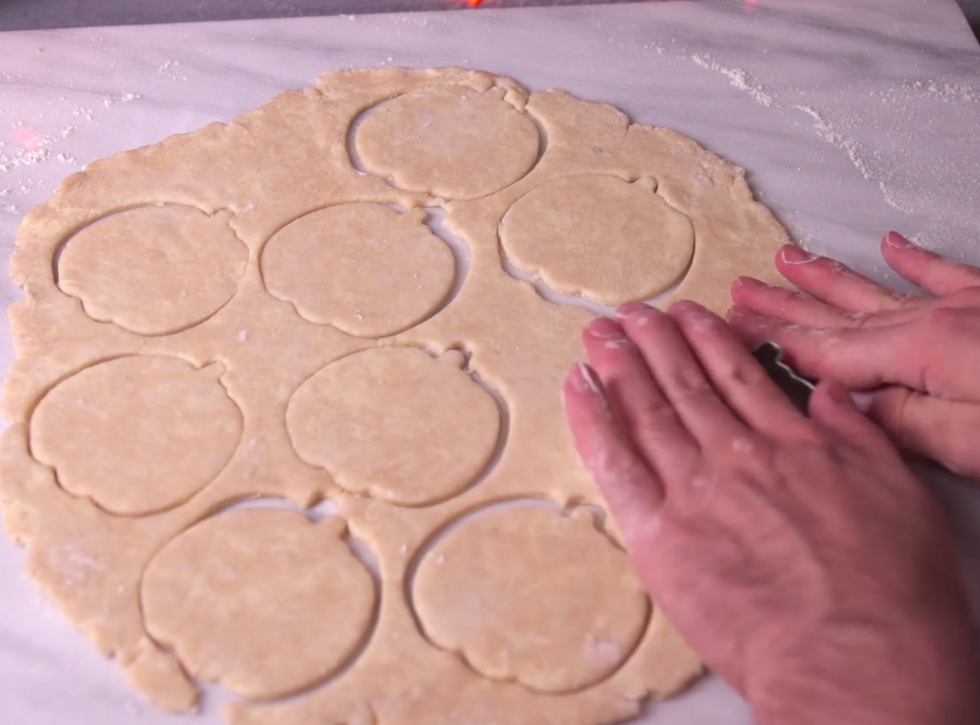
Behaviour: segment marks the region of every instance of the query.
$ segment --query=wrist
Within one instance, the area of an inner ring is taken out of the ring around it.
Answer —
[[[942,628],[915,626],[902,631],[875,632],[872,626],[861,624],[845,627],[837,626],[833,637],[823,633],[820,639],[785,648],[777,655],[760,659],[747,681],[745,694],[752,707],[758,725],[825,725],[830,722],[851,725],[975,725],[980,722],[980,673],[974,628]]]

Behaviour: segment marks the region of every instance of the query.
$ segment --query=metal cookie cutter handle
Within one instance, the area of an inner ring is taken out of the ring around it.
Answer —
[[[783,351],[780,346],[773,342],[767,341],[757,346],[752,352],[753,356],[759,361],[770,377],[804,415],[808,414],[810,397],[815,388],[816,382],[800,375],[783,359]]]

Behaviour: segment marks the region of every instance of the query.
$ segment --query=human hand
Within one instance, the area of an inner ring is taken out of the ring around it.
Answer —
[[[870,415],[900,446],[934,459],[956,473],[980,479],[980,269],[954,263],[914,246],[894,231],[884,238],[881,248],[886,261],[899,275],[933,293],[930,297],[902,295],[881,286],[830,259],[815,256],[789,245],[777,253],[777,266],[783,275],[810,296],[765,284],[750,278],[739,278],[731,291],[736,305],[729,313],[729,320],[749,342],[773,341],[782,346],[792,364],[805,376],[834,378],[853,389],[873,389]]]
[[[640,577],[668,618],[706,663],[748,697],[760,725],[847,723],[851,725],[975,725],[980,719],[974,689],[980,677],[974,633],[941,511],[927,489],[912,476],[885,435],[854,407],[846,387],[823,381],[811,397],[811,419],[797,412],[721,319],[693,303],[679,303],[668,315],[639,303],[621,308],[617,320],[597,319],[586,328],[583,339],[591,366],[573,368],[563,386],[567,415],[580,455],[599,485]]]

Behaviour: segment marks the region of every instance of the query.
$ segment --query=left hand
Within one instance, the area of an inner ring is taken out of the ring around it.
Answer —
[[[980,480],[980,269],[956,263],[915,246],[893,231],[882,240],[881,250],[886,261],[899,275],[933,293],[924,297],[898,294],[856,273],[836,261],[787,245],[777,254],[776,263],[782,274],[806,294],[770,286],[750,278],[739,278],[731,289],[735,305],[729,313],[729,321],[749,343],[771,340],[781,345],[795,368],[811,377],[834,379],[856,390],[869,390],[870,416],[899,446],[934,459],[956,473]]]

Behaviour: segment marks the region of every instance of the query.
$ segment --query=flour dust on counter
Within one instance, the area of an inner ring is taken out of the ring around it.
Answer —
[[[305,91],[287,91],[245,115],[92,163],[69,178],[22,222],[10,273],[25,295],[8,309],[17,353],[4,389],[2,412],[12,422],[0,441],[0,503],[7,535],[26,549],[26,571],[100,652],[115,659],[135,691],[160,709],[187,713],[215,683],[238,697],[223,708],[231,725],[394,722],[594,725],[636,716],[648,698],[667,699],[700,674],[703,666],[640,586],[594,482],[575,454],[559,398],[560,380],[580,356],[579,331],[605,305],[668,290],[722,311],[731,278],[746,274],[776,282],[770,259],[788,235],[767,208],[755,201],[741,170],[674,131],[633,123],[618,109],[550,89],[533,93],[510,78],[457,68],[328,71]],[[177,64],[163,64],[159,73],[179,78]]]

